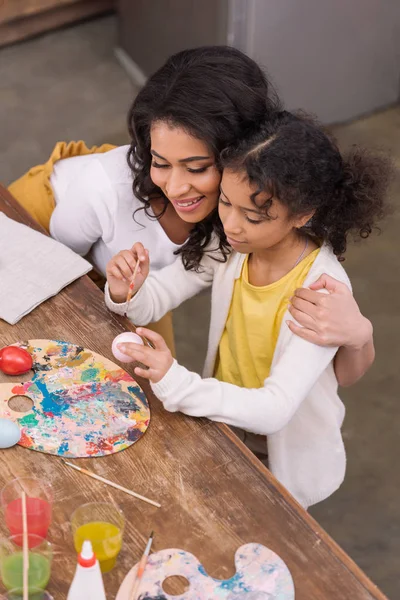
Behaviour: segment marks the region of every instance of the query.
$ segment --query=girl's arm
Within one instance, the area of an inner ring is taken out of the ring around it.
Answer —
[[[293,298],[289,311],[299,324],[289,320],[288,324],[291,331],[302,338],[322,346],[340,346],[334,362],[335,373],[340,386],[350,386],[360,379],[372,365],[375,355],[372,323],[362,315],[356,302],[348,286],[324,273],[309,289],[303,288],[297,289]],[[322,294],[317,290],[326,290],[330,294]]]
[[[105,290],[105,299],[107,307],[118,314],[125,314],[127,290],[129,285],[129,281],[134,271],[137,259],[141,259],[138,273],[135,279],[135,286],[136,292],[129,304],[127,312],[128,318],[138,325],[143,325],[160,320],[167,313],[212,284],[214,270],[218,263],[206,254],[202,259],[199,272],[185,270],[180,256],[170,265],[158,271],[154,271],[149,274],[149,254],[140,243],[136,243],[131,250],[122,251],[107,264],[107,284]],[[124,284],[119,278],[120,269],[125,269]],[[123,262],[119,257],[123,257]]]
[[[155,349],[148,348],[137,344],[120,344],[121,351],[129,355],[136,361],[147,365],[148,369],[136,368],[135,373],[139,376],[149,379],[154,393],[161,400],[168,411],[174,412],[179,411],[195,417],[207,417],[212,420],[226,423],[255,433],[269,435],[280,430],[289,422],[320,376],[332,360],[337,350],[335,347],[323,347],[312,344],[296,336],[292,335],[281,357],[260,389],[247,389],[219,381],[213,378],[204,379],[175,362],[162,337],[150,330],[139,328],[138,333],[147,337],[153,342]]]

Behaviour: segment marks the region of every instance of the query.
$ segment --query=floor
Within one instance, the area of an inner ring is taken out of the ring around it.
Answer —
[[[345,266],[352,280],[355,294],[364,313],[374,322],[377,353],[375,365],[359,384],[341,393],[348,410],[343,431],[348,453],[348,469],[345,483],[335,495],[310,511],[319,522],[387,595],[394,600],[400,597],[399,567],[400,545],[400,471],[398,465],[400,409],[399,390],[398,340],[400,336],[399,294],[400,290],[398,259],[400,253],[399,210],[384,225],[382,234],[349,249]],[[46,159],[57,140],[83,139],[90,144],[106,142],[121,144],[127,141],[125,115],[136,91],[115,59],[113,53],[116,32],[114,18],[107,17],[47,35],[25,43],[0,50],[0,100],[3,119],[0,154],[0,180],[7,184],[29,167]],[[389,149],[400,168],[400,105],[358,121],[334,128],[342,148],[356,142]],[[176,311],[175,320],[178,353],[187,366],[199,371],[205,354],[209,299],[206,294],[190,301]],[[398,208],[400,201],[400,181],[393,186],[393,205]]]

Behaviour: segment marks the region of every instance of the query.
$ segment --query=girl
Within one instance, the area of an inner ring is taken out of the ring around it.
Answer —
[[[173,56],[152,76],[134,101],[128,117],[131,145],[111,150],[109,146],[87,149],[82,143],[58,144],[47,164],[33,169],[10,187],[12,193],[52,236],[80,254],[88,256],[98,273],[105,277],[107,263],[114,255],[137,242],[143,243],[151,252],[153,271],[173,263],[177,250],[188,268],[196,268],[213,230],[221,227],[216,209],[220,182],[219,155],[222,149],[232,144],[279,104],[263,72],[255,62],[236,49],[218,46],[198,48],[181,52]],[[319,343],[342,345],[335,362],[336,375],[341,384],[350,385],[369,368],[374,356],[371,324],[361,314],[349,291],[337,282],[324,279],[316,283],[315,289],[327,285],[335,287],[324,310],[314,311],[320,296],[310,290],[299,290],[293,301],[293,309],[303,329],[290,325],[296,333]],[[173,339],[170,315],[166,315],[156,327],[173,350]],[[227,247],[224,241],[221,248],[226,257]]]
[[[322,347],[295,336],[287,326],[289,300],[298,286],[307,286],[325,272],[349,286],[349,280],[338,259],[346,251],[347,237],[351,231],[367,238],[376,220],[382,216],[389,171],[387,160],[356,150],[344,159],[332,140],[309,120],[281,111],[234,148],[224,152],[219,212],[226,239],[233,251],[226,262],[214,261],[217,244],[212,241],[198,271],[186,271],[179,262],[149,276],[149,255],[139,243],[128,253],[115,257],[107,266],[108,284],[107,305],[116,312],[124,311],[123,297],[137,260],[141,263],[135,286],[136,293],[129,306],[129,315],[135,323],[143,324],[159,317],[202,289],[212,285],[212,309],[208,351],[203,380],[174,361],[161,337],[141,329],[155,345],[155,349],[132,344],[121,345],[121,350],[149,368],[135,368],[135,373],[150,380],[154,392],[169,411],[181,411],[189,415],[207,417],[261,436],[267,436],[269,468],[305,508],[322,500],[339,488],[345,473],[345,454],[340,431],[345,409],[338,396],[333,361],[338,347]]]

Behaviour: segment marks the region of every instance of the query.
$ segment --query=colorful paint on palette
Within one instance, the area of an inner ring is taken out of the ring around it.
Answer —
[[[31,380],[20,384],[10,383],[0,384],[1,416],[10,418],[19,424],[23,432],[19,444],[30,449],[66,457],[83,457],[108,455],[125,449],[138,440],[147,429],[150,418],[150,410],[144,393],[135,380],[125,371],[104,357],[84,348],[64,341],[44,340],[32,340],[18,345],[27,349],[33,356],[33,376]],[[7,400],[16,395],[28,396],[33,402],[32,410],[24,414],[10,410]]]
[[[218,580],[210,577],[196,557],[185,551],[176,549],[162,550],[149,556],[140,588],[140,597],[147,597],[152,598],[159,596],[172,600],[177,596],[172,596],[164,592],[162,585],[165,579],[172,576],[180,576],[186,578],[189,583],[189,589],[178,597],[182,600],[249,600],[294,600],[295,594],[293,582],[290,572],[283,560],[271,550],[260,544],[251,543],[240,547],[235,554],[236,574],[228,580]],[[138,567],[137,564],[128,574],[118,592],[116,600],[129,600]]]

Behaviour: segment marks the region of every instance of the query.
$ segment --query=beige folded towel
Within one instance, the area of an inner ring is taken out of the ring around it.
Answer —
[[[0,211],[0,318],[11,324],[15,324],[24,316],[47,299],[57,294],[60,290],[92,269],[91,264],[68,248],[55,240],[9,218]]]

